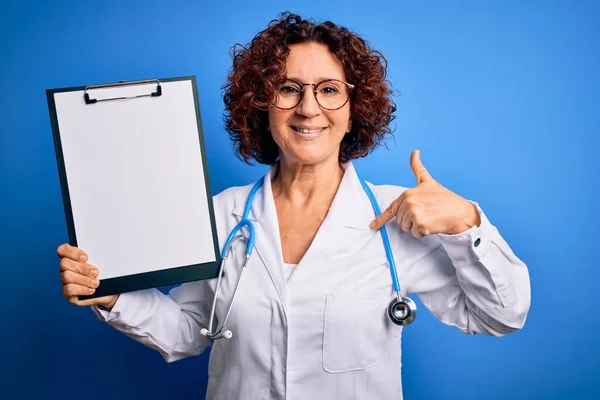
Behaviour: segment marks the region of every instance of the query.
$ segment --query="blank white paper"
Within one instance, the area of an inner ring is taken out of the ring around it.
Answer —
[[[161,83],[163,96],[108,101],[85,105],[82,91],[55,93],[54,97],[71,204],[78,246],[89,254],[89,262],[100,269],[100,278],[104,279],[215,261],[215,254],[192,84],[190,80]],[[156,84],[89,90],[91,98],[120,97],[155,91]]]

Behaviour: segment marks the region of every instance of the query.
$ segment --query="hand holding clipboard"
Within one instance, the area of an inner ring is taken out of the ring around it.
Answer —
[[[88,256],[83,250],[68,244],[63,244],[57,248],[57,253],[61,260],[59,264],[61,285],[63,285],[62,293],[70,302],[79,306],[90,306],[95,305],[110,311],[118,299],[119,295],[113,295],[105,296],[83,300],[79,300],[79,296],[92,296],[99,285],[99,271],[95,266],[86,263]]]

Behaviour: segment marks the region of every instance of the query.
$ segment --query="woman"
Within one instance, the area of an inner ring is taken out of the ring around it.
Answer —
[[[208,399],[296,399],[401,398],[400,351],[401,326],[392,323],[384,311],[393,295],[389,266],[378,229],[386,223],[403,295],[414,293],[439,320],[470,334],[503,335],[523,327],[530,301],[529,277],[525,264],[518,259],[478,207],[434,181],[414,151],[409,162],[418,181],[415,188],[368,185],[385,211],[377,218],[351,161],[372,151],[390,131],[389,125],[395,108],[386,79],[385,58],[355,34],[330,22],[317,25],[286,13],[253,39],[249,46],[234,50],[234,65],[225,88],[226,126],[241,158],[272,165],[252,203],[250,217],[256,226],[256,250],[248,265],[226,327],[234,332],[232,339],[214,340],[209,367]],[[98,317],[136,340],[159,351],[168,362],[199,354],[212,343],[199,332],[208,327],[216,279],[182,284],[166,295],[155,289],[82,301],[76,296],[91,294],[97,286],[98,268],[85,263],[87,256],[81,249],[62,244],[58,250],[64,294],[72,303],[93,308]],[[252,185],[227,189],[213,198],[220,245],[242,217]],[[225,275],[216,309],[217,320],[225,315],[245,256],[242,242],[233,246]]]

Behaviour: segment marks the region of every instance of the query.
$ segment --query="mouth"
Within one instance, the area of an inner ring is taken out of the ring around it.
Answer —
[[[292,130],[294,131],[300,136],[304,138],[314,138],[319,136],[328,128],[326,127],[305,127],[291,126]]]

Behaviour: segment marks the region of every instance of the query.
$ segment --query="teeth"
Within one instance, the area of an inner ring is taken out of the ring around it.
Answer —
[[[296,126],[296,130],[301,133],[307,133],[305,134],[316,133],[321,132],[324,128],[313,129],[309,129],[297,128]]]

